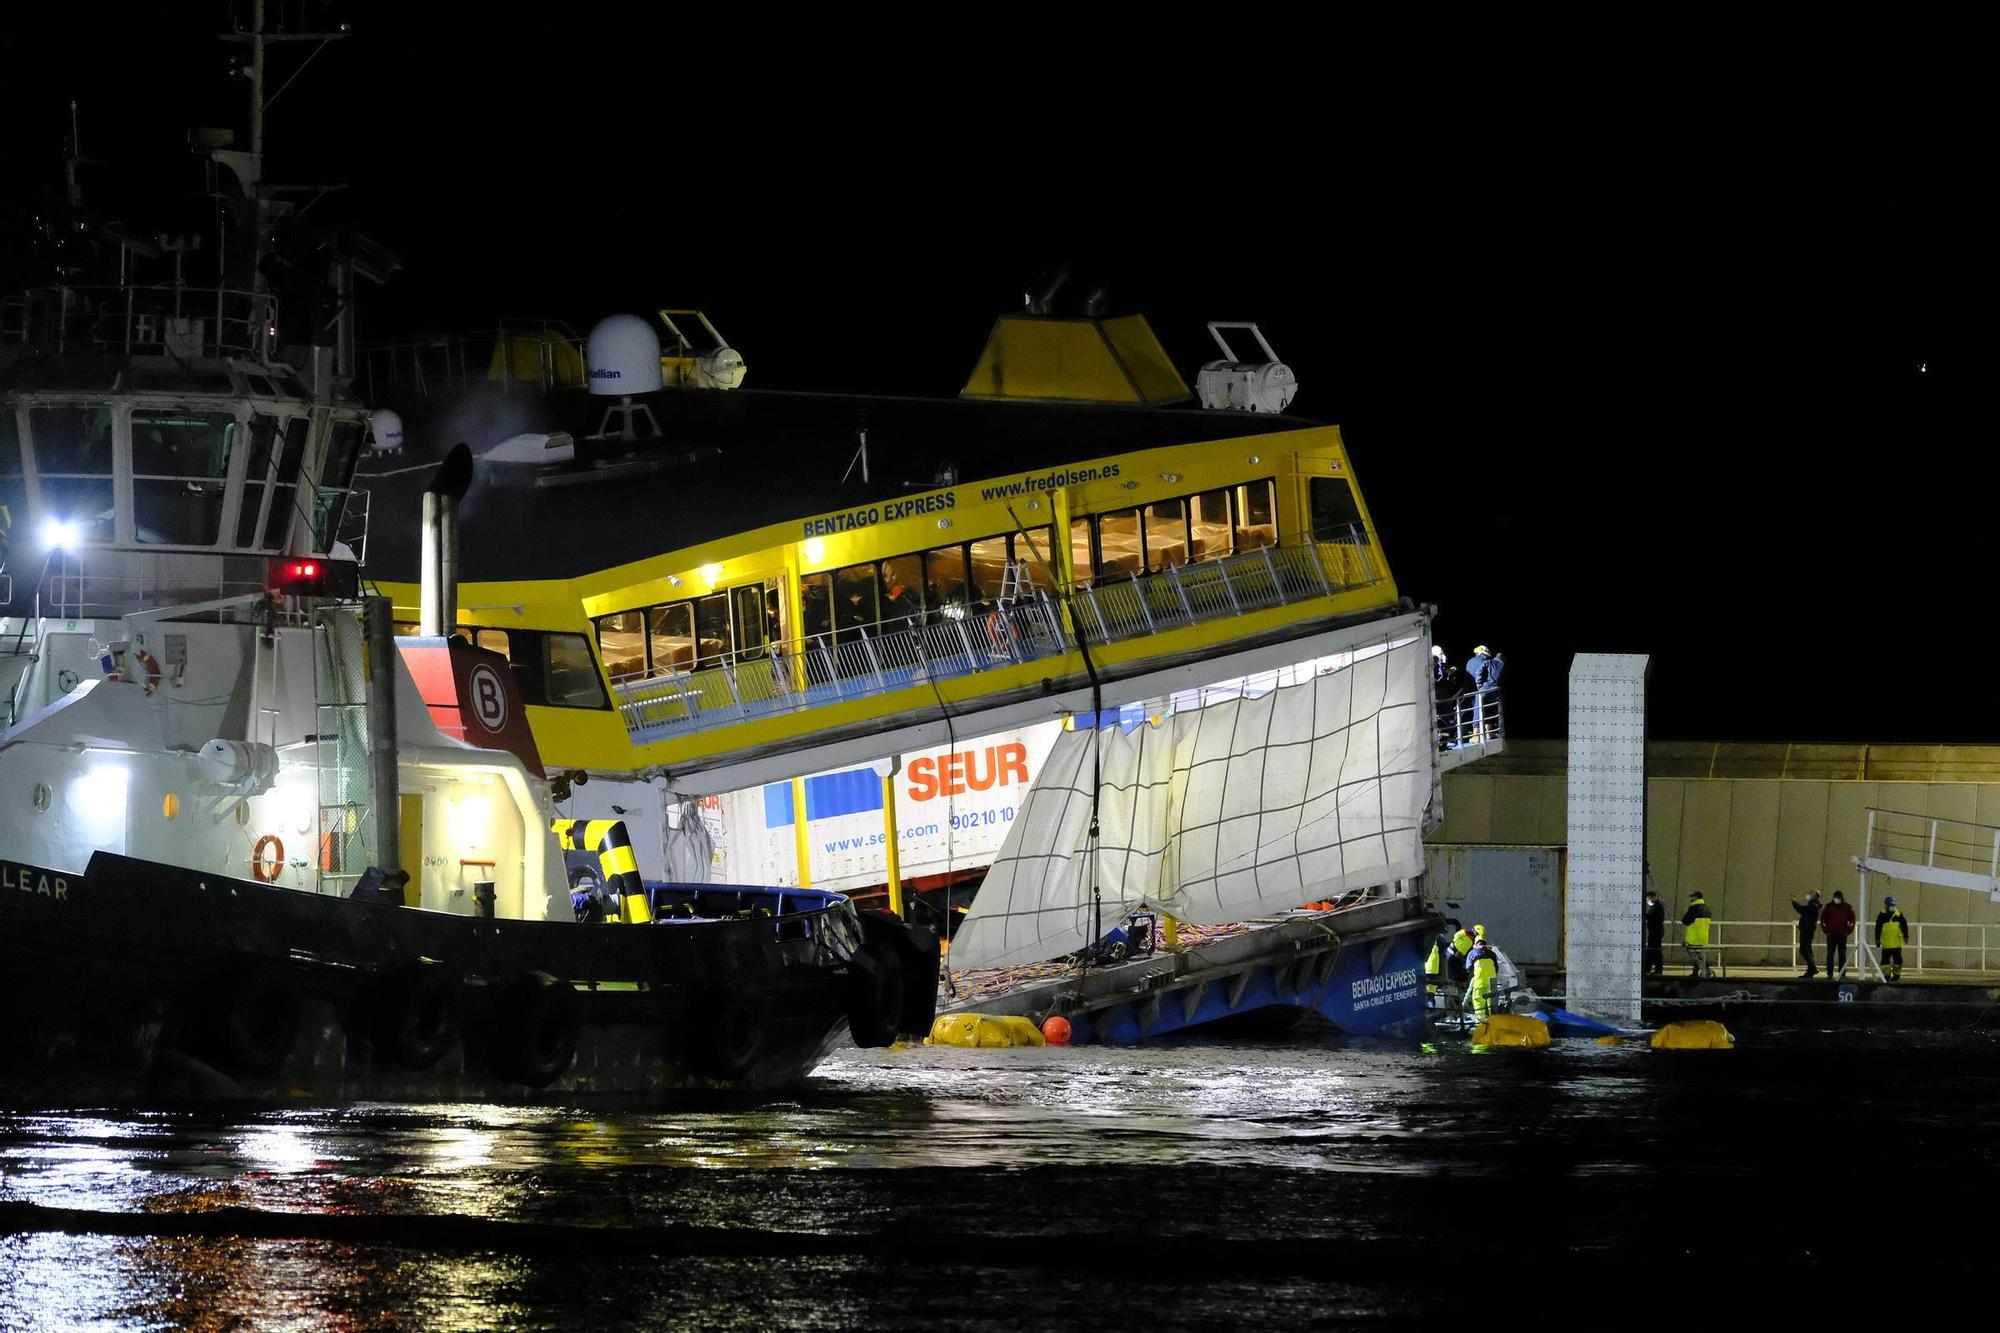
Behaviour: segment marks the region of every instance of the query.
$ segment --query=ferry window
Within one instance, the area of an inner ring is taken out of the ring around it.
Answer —
[[[1196,561],[1217,558],[1230,553],[1232,526],[1230,516],[1230,499],[1228,490],[1214,490],[1196,495],[1191,502],[1191,522],[1190,559]]]
[[[1139,571],[1143,557],[1140,519],[1138,509],[1126,509],[1104,514],[1098,520],[1099,576],[1123,575]]]
[[[1007,534],[974,541],[968,544],[969,562],[973,594],[977,602],[982,604],[996,599],[1001,592],[1005,569],[1009,558],[1009,544]]]
[[[1310,479],[1309,496],[1313,534],[1315,541],[1366,544],[1366,533],[1352,488],[1344,478],[1316,477]]]
[[[846,640],[862,627],[874,625],[879,618],[876,572],[872,564],[845,567],[835,571],[833,578],[834,598],[834,617],[839,638]]]
[[[609,675],[614,679],[643,674],[646,666],[644,655],[645,643],[643,632],[645,612],[627,611],[596,617],[593,621],[599,644],[599,650]]]
[[[1235,489],[1236,515],[1235,545],[1239,551],[1261,546],[1276,546],[1278,539],[1274,495],[1274,483],[1271,478],[1243,484]]]
[[[139,542],[212,547],[219,541],[222,509],[230,449],[235,441],[237,422],[233,414],[134,410],[131,420],[133,461],[135,536]]]
[[[278,433],[278,420],[273,417],[256,413],[250,420],[250,451],[245,470],[245,477],[234,544],[238,547],[250,547],[255,539],[270,463]]]
[[[764,589],[760,584],[738,586],[731,591],[736,653],[739,660],[762,655],[770,631],[766,621]]]
[[[107,541],[113,538],[112,443],[112,412],[106,407],[49,407],[30,411],[31,441],[36,459],[42,503],[55,517],[76,523],[80,536],[88,540]]]
[[[509,632],[497,629],[465,627],[474,646],[511,658]]]
[[[396,621],[391,624],[393,637],[412,637],[418,634],[420,627],[420,623],[415,621]]]
[[[967,600],[966,561],[962,547],[952,546],[933,549],[924,554],[926,581],[925,599],[927,606],[940,611],[952,605],[963,606]]]
[[[653,607],[646,613],[647,635],[645,658],[638,669],[655,675],[670,670],[692,670],[695,664],[694,608],[690,602]]]
[[[332,424],[328,447],[320,472],[319,488],[315,496],[314,522],[315,550],[327,550],[336,537],[347,500],[347,491],[365,432],[365,425],[360,421],[344,420]]]
[[[694,604],[696,669],[718,665],[730,646],[729,601],[727,594],[715,594],[697,600]]]
[[[1170,565],[1187,564],[1188,542],[1186,504],[1183,499],[1156,501],[1144,510],[1145,566],[1149,571],[1162,571]]]
[[[1047,568],[1056,558],[1053,527],[1044,527],[1024,533],[1016,533],[1010,538],[1014,560],[1026,562],[1030,585],[1045,590],[1053,590],[1054,586]]]
[[[882,561],[880,565],[881,584],[883,591],[882,615],[885,622],[912,622],[924,612],[924,562],[921,556],[913,553]],[[904,628],[906,623],[897,623],[894,628]]]
[[[547,633],[542,635],[546,673],[545,703],[556,707],[601,708],[608,706],[605,692],[586,638],[582,634]]]
[[[262,545],[267,549],[284,549],[294,508],[295,487],[310,429],[310,418],[299,416],[287,419],[268,511]]]
[[[1080,586],[1089,584],[1095,575],[1095,566],[1092,549],[1090,522],[1088,518],[1080,517],[1072,520],[1070,530],[1070,555],[1075,583]]]
[[[826,572],[804,576],[800,579],[803,626],[802,638],[830,635],[833,629],[831,575]]]

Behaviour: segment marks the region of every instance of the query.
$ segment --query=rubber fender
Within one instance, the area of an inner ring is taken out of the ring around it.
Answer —
[[[303,1003],[294,979],[284,966],[268,960],[254,960],[214,979],[202,1001],[209,1028],[203,1047],[229,1074],[269,1076],[285,1064],[294,1047]]]
[[[1502,1013],[1492,1015],[1478,1023],[1471,1036],[1471,1044],[1504,1047],[1536,1048],[1549,1046],[1551,1038],[1548,1025],[1535,1017]]]
[[[575,992],[569,984],[544,973],[534,973],[508,984],[502,996],[489,1038],[495,1072],[532,1088],[547,1087],[569,1069],[577,1054],[578,1022]]]
[[[722,992],[709,996],[691,1017],[687,1034],[691,1039],[688,1055],[696,1070],[718,1081],[735,1082],[749,1075],[763,1053],[769,1019],[763,997],[753,992]]]
[[[892,947],[877,948],[871,945],[852,959],[849,972],[848,1017],[850,1033],[857,1046],[879,1048],[892,1044],[898,1034],[904,1002],[903,972],[898,952]]]
[[[878,959],[892,951],[896,957],[902,990],[900,1012],[895,1019],[895,1031],[915,1035],[929,1032],[935,1019],[941,950],[938,935],[928,927],[914,926],[880,909],[862,909],[858,912],[867,953]]]
[[[374,1039],[376,1051],[401,1068],[417,1073],[433,1067],[460,1038],[462,989],[458,975],[451,968],[436,962],[420,961],[387,973],[378,985],[374,1001]]]
[[[1733,1049],[1736,1040],[1722,1023],[1712,1020],[1686,1020],[1667,1024],[1654,1033],[1650,1042],[1651,1048],[1680,1050],[1701,1049]]]
[[[925,1045],[991,1048],[1045,1046],[1047,1042],[1032,1020],[1019,1016],[958,1013],[937,1017]]]

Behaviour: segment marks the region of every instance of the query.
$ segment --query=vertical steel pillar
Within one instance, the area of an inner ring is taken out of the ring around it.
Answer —
[[[802,777],[795,777],[792,781],[794,815],[796,870],[796,883],[798,887],[810,887],[811,883],[809,837],[808,833],[805,782]]]

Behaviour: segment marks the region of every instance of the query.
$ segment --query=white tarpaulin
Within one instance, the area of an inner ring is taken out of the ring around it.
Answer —
[[[1091,941],[1094,877],[1105,929],[1143,905],[1201,924],[1237,921],[1415,875],[1423,869],[1420,827],[1432,788],[1434,755],[1428,628],[1420,619],[1406,618],[1378,628],[1308,681],[1167,716],[1157,725],[1063,732],[1040,772],[951,947],[951,965],[964,968],[1040,961],[1079,949]],[[1098,846],[1094,858],[1088,841],[1094,744],[1101,769]]]

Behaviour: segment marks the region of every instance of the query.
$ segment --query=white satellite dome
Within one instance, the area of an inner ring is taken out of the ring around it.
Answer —
[[[392,409],[382,408],[370,413],[371,438],[370,449],[391,452],[401,450],[405,441],[404,426],[400,415]]]
[[[634,395],[660,391],[663,386],[659,335],[651,323],[637,315],[623,314],[608,316],[593,327],[587,339],[586,358],[590,394],[597,395]]]

